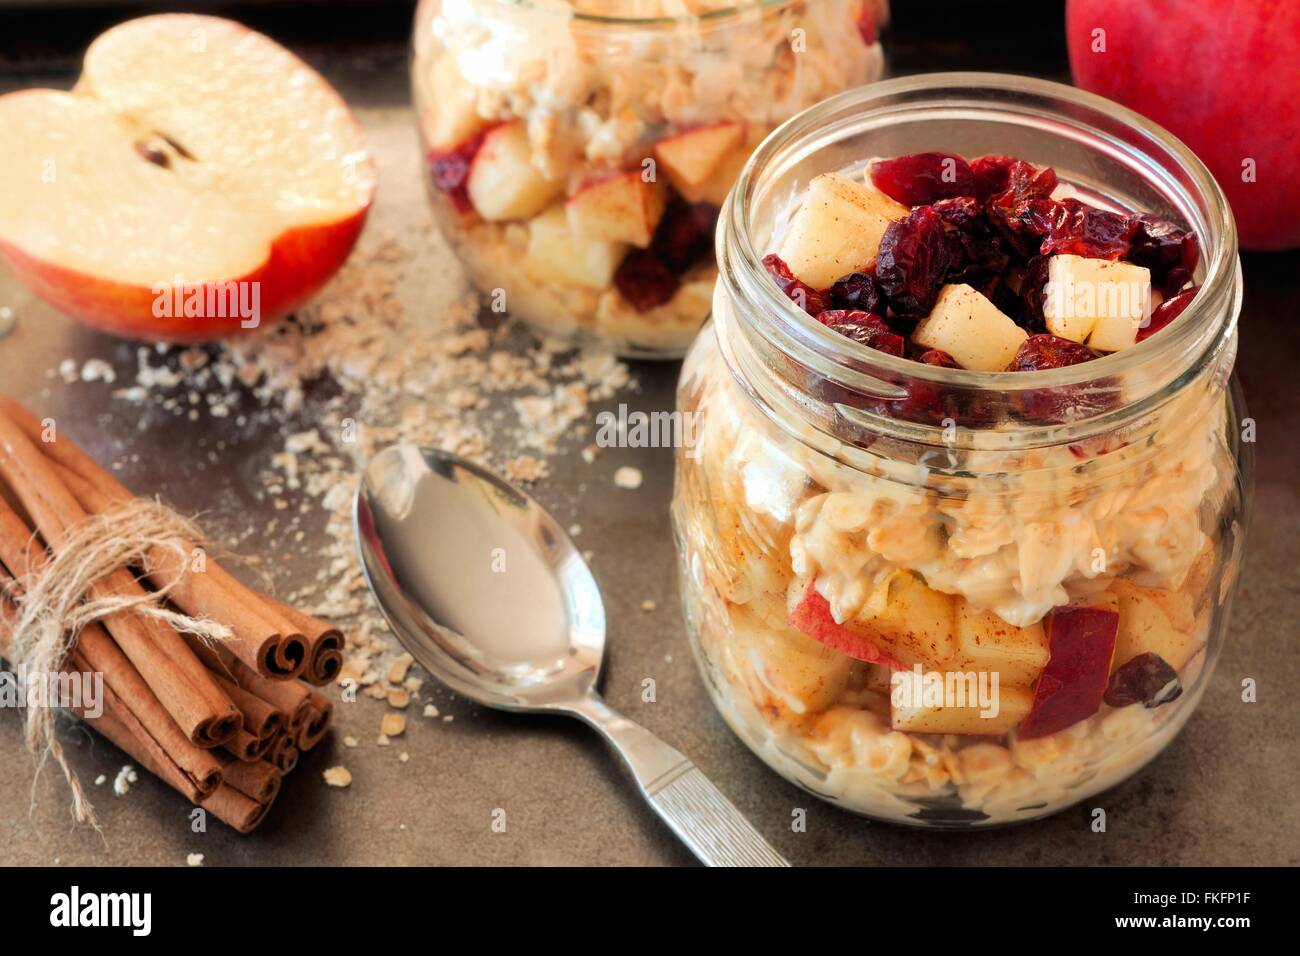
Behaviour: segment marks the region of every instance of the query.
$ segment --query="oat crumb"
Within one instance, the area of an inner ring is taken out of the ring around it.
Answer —
[[[348,788],[352,782],[352,775],[344,766],[335,766],[324,771],[323,775],[325,782],[328,786],[339,788]]]
[[[615,484],[620,488],[631,490],[635,490],[641,487],[643,479],[642,473],[638,468],[627,466],[623,466],[618,469],[615,474],[614,479]]]
[[[204,859],[204,854],[200,853],[189,853],[186,858],[186,865],[190,867],[197,867],[202,866]]]
[[[393,737],[402,735],[405,731],[406,727],[406,719],[404,715],[395,713],[384,714],[381,724],[381,732],[388,737]]]

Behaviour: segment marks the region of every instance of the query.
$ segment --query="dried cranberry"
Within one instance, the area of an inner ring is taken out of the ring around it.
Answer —
[[[877,315],[859,310],[825,310],[817,316],[818,321],[837,332],[865,346],[900,357],[904,356],[905,342],[902,336],[895,333],[884,319]]]
[[[945,198],[974,195],[975,179],[967,160],[954,154],[932,152],[914,154],[871,162],[869,169],[870,178],[875,187],[897,201],[910,207],[929,204]]]
[[[950,229],[947,238],[950,250],[951,264],[946,278],[948,282],[970,282],[977,279],[986,280],[1003,273],[1010,264],[1011,258],[1004,240],[993,228],[977,201],[970,197],[959,197],[938,201],[931,206]]]
[[[927,315],[932,308],[952,262],[952,257],[942,219],[932,207],[922,205],[906,217],[891,223],[882,238],[877,254],[876,269],[880,287],[893,310],[903,315]]]
[[[924,364],[940,367],[956,369],[960,367],[953,357],[947,352],[937,349],[930,349],[920,354],[917,360]]]
[[[1056,187],[1058,181],[1054,170],[1048,167],[1041,170],[1029,163],[1012,157],[1000,156],[986,156],[975,159],[970,164],[975,184],[975,194],[980,200],[1006,210],[1024,200],[1035,198],[1048,198]]]
[[[1056,173],[1049,167],[1041,170],[1020,160],[1011,160],[1008,166],[998,171],[1005,174],[1005,187],[987,198],[987,210],[992,222],[1004,233],[1016,251],[1024,258],[1038,253],[1044,236],[1048,233],[1056,209],[1049,198],[1057,183]],[[1042,199],[1046,204],[1034,202]]]
[[[1152,286],[1167,297],[1172,296],[1191,280],[1199,259],[1199,243],[1194,233],[1178,228],[1168,221],[1149,215],[1138,215],[1131,220],[1132,229],[1128,237],[1129,249],[1126,260],[1151,270]]]
[[[815,316],[831,307],[830,297],[825,293],[816,290],[795,278],[786,263],[775,254],[769,254],[762,259],[764,266],[784,293],[793,301],[811,315]]]
[[[1078,386],[1029,389],[1013,392],[1013,401],[1021,418],[1035,423],[1056,424],[1084,419],[1100,413],[1113,406],[1119,398],[1115,389],[1091,383]],[[1100,353],[1067,339],[1045,334],[1031,336],[1022,343],[1006,371],[1025,372],[1047,370],[1080,364],[1100,357]]]
[[[1066,198],[1056,202],[1049,200],[1033,200],[1030,205],[1042,206],[1048,215],[1048,231],[1039,251],[1042,255],[1065,254],[1113,260],[1121,257],[1129,251],[1130,220],[1127,216],[1101,209],[1072,198]]]
[[[716,206],[706,203],[691,204],[675,195],[667,206],[656,230],[651,247],[666,264],[680,274],[708,254],[712,247],[714,231],[719,210]]]
[[[1049,277],[1049,258],[1045,256],[1034,256],[1026,265],[1020,281],[1019,308],[1015,314],[1006,308],[1002,310],[1010,316],[1023,328],[1032,334],[1046,331],[1044,312],[1046,297],[1046,289]]]
[[[1181,695],[1183,689],[1177,671],[1156,653],[1149,652],[1138,655],[1121,666],[1112,674],[1102,699],[1107,705],[1118,708],[1141,703],[1150,709],[1173,701]]]
[[[993,196],[1006,190],[1009,184],[1011,165],[1021,162],[1012,157],[992,155],[975,158],[970,164],[975,181],[975,195],[982,203]]]
[[[1101,354],[1085,346],[1067,339],[1047,334],[1032,335],[1021,344],[1007,371],[1038,371],[1071,366],[1098,358]]]
[[[652,251],[635,249],[622,260],[614,275],[614,285],[626,300],[640,313],[670,301],[680,285],[680,280],[671,267]]]
[[[472,161],[482,145],[486,133],[481,133],[449,151],[431,150],[427,156],[432,184],[439,191],[446,194],[457,210],[462,213],[472,212],[473,207],[468,195],[466,185]]]
[[[831,306],[836,309],[856,310],[877,313],[882,311],[883,300],[875,274],[868,272],[854,272],[840,279],[830,287]]]
[[[1199,287],[1192,287],[1162,302],[1153,312],[1147,325],[1140,327],[1137,333],[1137,341],[1142,341],[1169,325],[1184,311],[1199,291]]]

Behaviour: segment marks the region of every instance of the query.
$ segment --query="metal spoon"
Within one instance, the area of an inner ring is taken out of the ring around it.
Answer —
[[[605,643],[605,612],[596,581],[569,537],[534,500],[487,471],[445,452],[404,445],[389,448],[369,461],[355,503],[355,529],[363,570],[379,605],[400,641],[423,667],[456,692],[485,705],[511,711],[567,714],[581,719],[601,733],[625,761],[647,801],[702,861],[710,865],[789,865],[685,756],[610,708],[596,691]]]

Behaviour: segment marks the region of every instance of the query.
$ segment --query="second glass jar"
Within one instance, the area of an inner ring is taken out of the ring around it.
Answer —
[[[605,342],[630,357],[680,357],[710,312],[716,270],[712,240],[717,211],[750,152],[777,124],[830,95],[879,78],[884,64],[877,32],[887,14],[887,0],[770,0],[670,3],[665,0],[422,0],[415,19],[413,89],[431,197],[440,226],[480,290],[504,297],[505,310],[550,334]]]

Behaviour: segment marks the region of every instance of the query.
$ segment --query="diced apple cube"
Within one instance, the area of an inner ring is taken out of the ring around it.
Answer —
[[[1150,315],[1151,291],[1150,272],[1146,268],[1122,262],[1063,254],[1051,257],[1048,263],[1048,279],[1044,301],[1044,317],[1048,330],[1053,334],[1104,351],[1117,351],[1135,344],[1138,330]]]
[[[454,149],[480,132],[489,124],[477,111],[477,92],[463,77],[454,56],[444,53],[436,59],[430,72],[427,97],[432,104],[424,126],[432,149],[443,151]]]
[[[1030,712],[1034,696],[1027,687],[999,684],[995,695],[990,680],[985,686],[990,706],[986,708],[979,705],[978,684],[971,678],[979,675],[956,675],[954,680],[943,674],[945,685],[951,689],[960,687],[967,703],[958,707],[955,698],[944,705],[927,705],[923,698],[916,700],[924,678],[918,680],[914,672],[894,672],[891,682],[891,726],[893,730],[915,733],[1002,736],[1017,726]]]
[[[907,215],[910,210],[883,194],[839,173],[827,173],[815,177],[810,183],[802,205],[793,216],[779,253],[796,278],[815,289],[827,289],[838,279],[873,262],[883,236],[890,223]]]
[[[529,268],[539,279],[596,289],[604,289],[611,284],[615,270],[628,248],[625,244],[576,236],[571,231],[564,206],[557,204],[530,221],[526,257]]]
[[[738,151],[745,138],[745,126],[741,123],[728,121],[687,130],[661,140],[655,144],[654,151],[659,164],[667,174],[671,183],[680,191],[702,185],[721,167],[728,157]]]
[[[751,688],[761,706],[802,716],[821,711],[835,702],[844,691],[855,666],[862,666],[852,658],[790,628],[774,628],[766,625],[746,626],[744,617],[732,614],[734,650],[749,666],[760,687]]]
[[[1181,670],[1199,648],[1200,642],[1195,635],[1196,620],[1192,597],[1182,592],[1140,588],[1121,581],[1114,586],[1119,599],[1119,631],[1115,656],[1115,667],[1121,666],[1140,654],[1155,653],[1176,670]]]
[[[719,207],[723,205],[729,192],[739,176],[749,156],[763,140],[762,129],[749,129],[743,143],[727,154],[717,168],[701,183],[694,185],[669,177],[672,184],[687,201],[693,203],[708,203]]]
[[[563,181],[547,179],[531,162],[531,145],[523,121],[515,121],[494,128],[485,135],[483,142],[473,160],[467,182],[468,196],[476,212],[486,220],[493,221],[530,218],[542,210],[565,189]]]
[[[870,636],[889,657],[909,668],[918,663],[929,669],[937,669],[954,656],[956,645],[954,634],[954,600],[951,596],[929,588],[920,577],[910,572],[896,570],[878,584],[860,610],[847,624]]]
[[[915,343],[928,349],[938,349],[948,353],[963,368],[979,371],[1000,371],[1006,368],[1028,335],[986,297],[969,285],[951,284],[943,287],[930,314],[917,325],[912,337]]]
[[[586,238],[628,243],[643,248],[649,245],[666,206],[666,191],[658,182],[646,182],[639,171],[626,171],[588,183],[567,200],[566,207],[569,224],[574,234]]]
[[[1046,666],[1050,655],[1046,636],[1041,624],[1036,623],[1024,628],[1010,625],[992,611],[976,611],[963,600],[957,600],[954,621],[957,651],[950,668],[967,671],[998,672],[1001,684],[1030,687]]]

